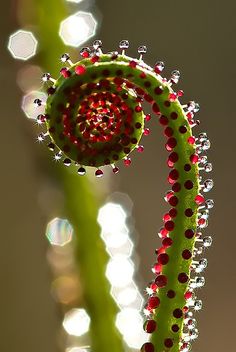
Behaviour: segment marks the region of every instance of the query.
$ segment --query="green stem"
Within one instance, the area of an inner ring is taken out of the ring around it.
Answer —
[[[66,198],[66,207],[68,214],[68,218],[73,225],[75,236],[75,254],[85,299],[86,308],[91,319],[91,325],[90,332],[92,343],[91,349],[98,352],[103,351],[111,351],[118,352],[122,351],[122,345],[120,337],[116,330],[114,323],[114,318],[117,313],[117,308],[109,293],[110,287],[105,276],[105,272],[108,256],[105,250],[103,241],[100,236],[100,229],[96,220],[96,216],[98,209],[98,205],[93,193],[94,189],[86,178],[80,180],[76,174],[69,174],[64,170],[62,177]]]
[[[122,351],[122,344],[121,337],[117,331],[115,325],[115,318],[118,309],[113,300],[109,292],[110,286],[105,276],[105,270],[108,259],[104,244],[100,237],[100,229],[96,221],[98,209],[98,199],[94,188],[87,179],[82,179],[65,169],[60,175],[65,194],[66,208],[70,222],[73,226],[75,235],[75,249],[76,261],[82,284],[83,296],[86,308],[91,319],[90,335],[92,351],[97,352],[103,351],[107,352],[111,351],[118,352]],[[59,23],[69,15],[64,1],[52,0],[34,0],[36,21],[34,22],[38,24],[38,37],[40,45],[39,61],[45,68],[52,67],[52,74],[58,71],[60,64],[59,58],[65,49],[65,47],[58,35]]]

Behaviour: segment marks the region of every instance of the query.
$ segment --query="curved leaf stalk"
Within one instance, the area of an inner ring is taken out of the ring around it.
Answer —
[[[211,237],[202,238],[201,229],[207,226],[208,211],[214,205],[212,200],[206,201],[200,191],[208,191],[212,181],[208,180],[202,185],[199,170],[211,171],[211,165],[201,153],[208,149],[210,145],[205,133],[201,133],[198,137],[193,137],[192,130],[199,122],[194,120],[194,115],[199,109],[198,104],[191,102],[183,106],[178,99],[183,95],[182,91],[174,92],[173,85],[179,81],[179,72],[174,70],[169,80],[160,75],[163,68],[163,63],[158,62],[153,69],[142,61],[147,48],[143,46],[139,47],[140,58],[136,60],[125,55],[126,41],[122,41],[120,45],[122,51],[120,55],[115,52],[106,55],[102,53],[101,41],[95,41],[92,49],[84,48],[81,52],[83,59],[74,65],[67,54],[61,57],[68,66],[61,70],[61,77],[55,81],[49,73],[43,76],[44,80],[53,84],[48,90],[49,96],[46,105],[45,115],[40,117],[40,122],[45,123],[47,130],[42,136],[50,139],[49,148],[56,151],[55,157],[64,159],[66,167],[74,163],[79,166],[78,173],[82,176],[86,171],[86,166],[96,167],[95,175],[100,178],[103,174],[101,166],[111,164],[114,173],[119,171],[116,161],[123,159],[127,167],[131,162],[129,155],[132,150],[142,151],[139,141],[143,133],[148,135],[150,130],[144,126],[151,116],[143,114],[142,104],[143,100],[151,104],[153,114],[164,128],[164,135],[168,138],[165,146],[169,154],[167,162],[170,169],[168,179],[171,189],[166,195],[165,200],[173,207],[164,216],[164,225],[159,234],[162,239],[162,246],[156,251],[157,261],[153,268],[155,279],[147,288],[147,292],[150,296],[144,311],[148,317],[144,327],[145,331],[151,334],[151,341],[145,343],[140,350],[147,352],[180,351],[187,352],[190,348],[190,342],[196,338],[198,334],[192,312],[201,308],[201,301],[196,299],[195,289],[204,285],[204,277],[194,275],[206,267],[206,259],[196,260],[196,256],[201,253],[203,248],[211,244]],[[40,101],[36,99],[35,104],[40,105]]]

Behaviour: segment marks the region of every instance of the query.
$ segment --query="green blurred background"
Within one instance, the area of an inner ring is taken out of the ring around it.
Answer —
[[[166,62],[166,75],[176,68],[182,72],[180,87],[185,91],[185,101],[193,99],[201,104],[199,132],[207,131],[212,143],[209,158],[214,166],[215,189],[209,194],[216,202],[206,234],[213,234],[214,246],[207,254],[209,266],[206,272],[206,287],[199,292],[204,305],[202,312],[197,315],[200,337],[194,345],[193,351],[234,351],[234,346],[236,274],[233,257],[236,244],[234,232],[235,194],[234,178],[235,170],[234,136],[236,127],[234,105],[235,62],[236,44],[234,37],[236,30],[235,14],[236,6],[235,1],[174,1],[162,2],[155,0],[143,1],[97,0],[90,3],[89,9],[99,21],[99,28],[95,38],[101,38],[107,51],[115,50],[121,39],[128,38],[131,44],[129,51],[130,56],[135,56],[137,45],[146,44],[149,50],[144,61],[152,65],[159,59]],[[26,0],[24,4],[19,1],[1,2],[1,53],[0,62],[1,98],[1,142],[2,146],[1,189],[1,230],[0,276],[1,280],[0,303],[1,308],[0,321],[1,332],[0,351],[49,352],[59,351],[58,334],[62,318],[61,311],[50,295],[51,273],[46,258],[48,243],[44,235],[46,225],[53,217],[62,215],[64,196],[54,170],[50,166],[44,148],[35,143],[35,130],[20,108],[22,93],[16,83],[17,72],[25,63],[13,59],[7,49],[8,36],[23,25],[19,23],[19,13],[31,17],[30,7],[40,6],[43,2]],[[121,168],[121,173],[108,179],[96,180],[102,200],[115,191],[127,193],[133,203],[133,213],[136,230],[133,235],[137,244],[139,280],[141,287],[153,277],[150,268],[154,259],[153,251],[159,243],[157,233],[162,223],[161,217],[166,208],[162,196],[168,188],[166,180],[167,170],[165,162],[164,140],[155,121],[151,121],[152,134],[144,140],[145,154],[134,156],[132,168]],[[88,8],[88,0],[79,4],[71,4],[69,13]],[[53,7],[45,15],[53,18]],[[38,33],[33,21],[29,29]],[[51,62],[46,69],[50,71]]]

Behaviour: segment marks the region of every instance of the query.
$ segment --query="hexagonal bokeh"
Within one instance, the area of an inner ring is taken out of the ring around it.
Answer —
[[[107,242],[106,243],[106,249],[110,256],[113,257],[119,254],[123,255],[124,256],[131,257],[134,246],[134,245],[130,238],[127,235],[126,241],[119,246],[113,245],[113,243]],[[112,239],[115,237],[113,233],[111,237]],[[119,235],[117,234],[116,234],[117,236]],[[116,242],[115,243],[116,245]]]
[[[79,309],[75,308],[70,310],[70,311],[66,313],[63,322],[63,326],[67,333],[71,335],[77,336],[81,336],[88,332],[90,323],[90,318],[87,313],[84,309]]]
[[[81,347],[70,347],[72,348],[68,348],[67,347],[66,352],[89,352],[90,350],[88,346],[87,348]]]
[[[42,86],[42,80],[41,78],[43,74],[42,68],[36,65],[31,65],[27,64],[18,70],[18,71],[16,80],[19,87],[22,91],[26,93],[40,89]]]
[[[129,347],[136,348],[140,348],[140,347],[143,343],[148,341],[148,334],[143,331],[143,319],[141,315],[138,310],[131,308],[125,308],[120,311],[117,315],[116,321],[116,325],[119,330],[120,331]]]
[[[46,230],[46,236],[50,244],[58,246],[63,246],[70,242],[72,238],[73,230],[73,229],[68,220],[65,219],[55,218],[53,220],[48,223]]]
[[[83,1],[84,0],[67,0],[68,2],[79,3]]]
[[[18,31],[10,35],[8,45],[8,49],[11,53],[14,58],[26,61],[27,60],[36,54],[38,42],[31,31],[19,30]]]
[[[98,222],[102,228],[103,231],[109,231],[107,232],[113,231],[117,231],[124,228],[127,215],[126,214],[126,213],[120,204],[109,202],[99,209],[98,218]]]
[[[134,282],[132,282],[127,286],[122,288],[118,287],[112,287],[111,289],[111,293],[115,300],[118,305],[122,308],[128,307],[131,308],[141,311],[143,304],[144,300],[137,287]]]
[[[70,46],[77,47],[82,44],[95,35],[97,26],[97,22],[93,16],[90,12],[80,11],[70,16],[61,22],[60,27],[59,34],[65,44]]]
[[[41,114],[44,114],[45,110],[45,108],[43,105],[36,107],[35,108],[34,101],[37,98],[43,101],[45,103],[47,99],[47,95],[44,93],[40,91],[33,91],[23,96],[22,100],[21,107],[27,117],[30,119],[36,120],[37,116]]]
[[[106,271],[106,275],[112,286],[121,287],[123,287],[129,284],[132,280],[134,272],[134,265],[126,256],[120,255],[116,255],[116,256],[110,259],[107,266]]]

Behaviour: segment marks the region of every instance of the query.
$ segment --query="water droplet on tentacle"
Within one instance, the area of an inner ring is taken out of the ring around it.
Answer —
[[[84,58],[89,58],[91,55],[91,51],[89,47],[85,47],[80,50],[80,55]]]
[[[212,164],[210,163],[205,163],[203,167],[199,167],[200,172],[202,170],[203,170],[208,173],[209,172],[211,172],[213,168]]]
[[[205,270],[208,264],[208,262],[206,258],[203,258],[198,261],[193,260],[191,264],[191,268],[193,268],[194,269],[196,273],[200,273],[204,271],[204,268]]]
[[[203,305],[201,300],[195,300],[191,301],[188,305],[190,307],[191,307],[196,311],[198,311],[202,309],[202,305]],[[198,286],[201,287],[203,286]]]
[[[125,55],[125,49],[128,49],[129,47],[129,41],[127,40],[121,40],[119,44],[119,48],[122,49],[121,55]]]
[[[188,342],[189,343],[185,342],[184,342],[181,347],[180,350],[182,352],[187,352],[191,351],[191,344]]]
[[[177,70],[173,70],[175,71],[172,71],[170,78],[170,83],[175,84],[177,84],[179,82],[180,76],[180,72]]]
[[[102,170],[101,169],[97,169],[95,172],[95,176],[98,178],[101,178],[104,174]]]
[[[49,143],[48,146],[47,146],[50,151],[54,151],[55,149],[55,144],[53,143]]]
[[[100,40],[95,40],[93,43],[93,47],[98,54],[102,54],[102,48],[101,50],[102,46],[102,41]]]
[[[86,173],[86,169],[82,166],[78,169],[77,173],[81,176],[84,176]]]
[[[42,131],[42,133],[40,133],[37,137],[38,142],[43,142],[45,139],[45,135]]]
[[[164,62],[160,61],[159,61],[154,65],[154,69],[155,73],[159,74],[164,70],[165,66]]]
[[[113,173],[115,174],[119,173],[119,168],[115,165],[113,164],[111,165]]]
[[[51,77],[51,74],[49,73],[44,73],[42,76],[42,81],[44,82],[46,82],[50,81]]]
[[[143,56],[143,55],[147,53],[147,47],[144,45],[142,45],[138,47],[138,52],[140,55],[139,60],[142,60]]]
[[[200,288],[204,286],[205,284],[205,278],[203,277],[195,277],[194,279],[190,279],[190,283],[189,284],[190,288]]]
[[[68,158],[67,158],[63,160],[63,164],[68,167],[71,165],[71,160]]]
[[[201,185],[201,187],[203,191],[204,192],[206,192],[204,193],[208,192],[213,188],[214,184],[213,180],[212,179],[208,179],[204,181],[203,185]]]
[[[198,238],[197,237],[196,242],[202,243],[205,248],[207,248],[211,246],[213,241],[211,236],[206,236],[203,238]]]
[[[36,98],[33,102],[36,108],[37,107],[41,107],[39,106],[45,105],[45,102],[44,104],[42,100],[37,98],[37,100]]]
[[[65,53],[61,55],[60,60],[61,62],[66,63],[68,63],[71,67],[73,64],[73,63],[70,58],[70,55],[67,53]]]
[[[55,161],[59,161],[62,157],[62,152],[60,151],[54,155],[54,159]]]

